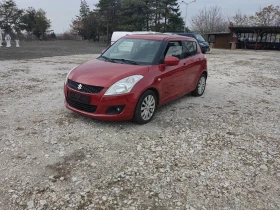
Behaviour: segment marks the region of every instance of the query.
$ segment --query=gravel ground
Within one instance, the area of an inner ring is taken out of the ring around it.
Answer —
[[[17,60],[0,60],[0,115],[0,209],[6,210],[23,209],[35,210],[52,209],[82,210],[97,209],[152,209],[156,210],[175,209],[197,210],[220,209],[254,209],[265,210],[280,209],[280,127],[279,123],[280,113],[280,52],[276,51],[214,50],[207,54],[208,60],[209,77],[205,94],[198,98],[188,95],[160,108],[151,122],[142,126],[129,122],[104,122],[84,117],[65,109],[63,99],[63,85],[67,72],[73,67],[96,56],[91,54],[79,55],[70,55],[29,59],[24,56]]]

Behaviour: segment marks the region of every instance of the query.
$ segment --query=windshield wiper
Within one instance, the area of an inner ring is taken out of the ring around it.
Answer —
[[[124,63],[136,65],[140,65],[136,62],[131,60],[123,59],[114,59],[116,58],[110,60],[116,61],[120,61]]]
[[[107,57],[102,55],[103,56],[98,57],[100,58],[104,58],[106,60],[104,61],[108,61],[110,62],[117,63],[112,59]]]

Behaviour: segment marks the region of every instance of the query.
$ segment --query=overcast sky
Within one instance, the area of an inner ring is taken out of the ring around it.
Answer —
[[[29,7],[33,7],[37,9],[41,8],[47,12],[47,16],[51,21],[52,25],[51,29],[52,29],[57,33],[61,33],[68,30],[72,19],[79,14],[80,0],[14,0],[20,9],[24,9]],[[238,9],[247,14],[254,14],[261,7],[265,7],[272,4],[273,6],[280,5],[280,0],[196,0],[196,2],[189,4],[188,8],[187,17],[188,21],[187,22],[190,26],[190,21],[192,16],[196,14],[205,7],[216,6],[216,5],[220,6],[222,11],[225,16],[233,16]],[[180,4],[180,8],[182,12],[182,17],[185,21],[186,13],[186,5],[182,3],[181,4],[182,0],[179,0]],[[88,3],[91,9],[93,9],[95,4],[97,4],[99,0],[87,0]],[[185,0],[186,4],[193,0]]]

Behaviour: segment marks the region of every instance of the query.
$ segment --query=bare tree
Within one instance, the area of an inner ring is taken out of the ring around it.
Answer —
[[[236,13],[233,17],[229,18],[229,22],[232,22],[234,26],[249,26],[250,24],[250,20],[249,16],[246,16],[248,15],[242,13],[240,9],[239,8],[236,12]]]
[[[202,11],[201,9],[198,14],[192,17],[192,30],[203,34],[205,33],[218,32],[222,32],[227,31],[228,25],[228,24],[224,16],[221,11],[220,7],[216,6],[208,8],[205,7]]]
[[[250,16],[250,20],[253,25],[258,26],[280,26],[280,8],[279,6],[275,6],[271,5],[267,7],[263,8],[260,8],[258,13],[257,11],[254,16]]]

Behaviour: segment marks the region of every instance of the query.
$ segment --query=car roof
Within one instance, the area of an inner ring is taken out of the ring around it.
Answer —
[[[166,40],[172,40],[176,39],[181,40],[188,40],[193,41],[194,39],[190,37],[188,37],[177,35],[161,34],[132,34],[134,35],[129,35],[122,37],[124,38],[139,39],[156,40],[161,40],[159,41]]]

